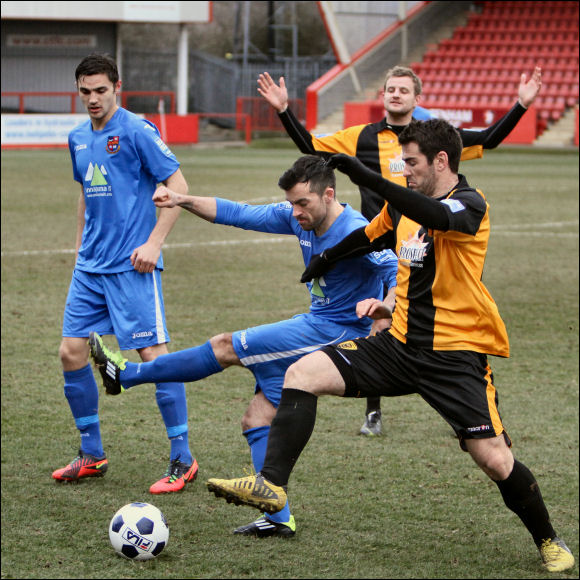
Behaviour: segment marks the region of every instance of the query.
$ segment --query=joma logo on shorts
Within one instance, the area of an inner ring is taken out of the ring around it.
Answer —
[[[137,332],[132,334],[132,338],[134,339],[138,338],[147,337],[153,336],[153,332],[149,331],[146,331],[142,332]]]

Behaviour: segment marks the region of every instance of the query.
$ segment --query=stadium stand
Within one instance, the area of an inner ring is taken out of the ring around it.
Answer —
[[[543,88],[535,103],[538,114],[538,134],[542,133],[550,122],[558,121],[567,109],[576,106],[579,96],[579,3],[568,1],[478,1],[473,3],[477,11],[470,14],[466,25],[456,28],[452,37],[428,48],[421,62],[409,65],[422,77],[424,85],[423,105],[428,108],[451,107],[463,107],[483,104],[501,106],[511,106],[521,72],[530,74],[537,63],[542,67]]]

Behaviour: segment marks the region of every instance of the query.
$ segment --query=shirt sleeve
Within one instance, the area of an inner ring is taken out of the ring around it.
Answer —
[[[313,135],[307,131],[305,127],[300,123],[291,110],[288,108],[283,113],[279,113],[279,117],[288,134],[302,153],[307,154],[315,154],[316,152],[343,153],[354,156],[356,152],[357,139],[360,132],[365,125],[350,127],[332,134],[318,137]]]
[[[135,131],[135,144],[138,151],[145,170],[159,183],[164,181],[176,172],[180,165],[177,159],[171,150],[162,140],[157,129],[154,124],[146,120],[141,120]]]
[[[73,140],[71,134],[69,134],[68,139],[68,144],[72,165],[73,175],[73,179],[78,182],[82,184],[83,183],[83,179],[78,170],[76,163],[76,157],[74,149],[75,145]]]
[[[464,129],[459,130],[464,146],[469,147],[476,145],[480,145],[485,149],[492,149],[497,147],[509,134],[515,127],[527,110],[527,109],[517,102],[508,112],[495,123],[483,130],[479,131]]]
[[[472,189],[454,191],[449,197],[440,201],[447,211],[449,223],[448,232],[456,232],[473,236],[477,233],[487,210],[487,204],[482,194],[476,190]]]
[[[286,202],[276,204],[260,205],[251,205],[232,201],[220,198],[216,198],[216,218],[214,223],[233,226],[246,230],[291,235],[296,233],[292,226],[292,209],[290,204]]]
[[[387,291],[396,285],[397,281],[398,257],[390,250],[385,250],[378,252],[372,252],[368,255],[368,259],[380,268],[380,275],[387,290]]]

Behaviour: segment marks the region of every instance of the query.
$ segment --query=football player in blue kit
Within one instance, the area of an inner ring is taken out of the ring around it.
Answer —
[[[115,334],[122,350],[136,349],[145,362],[168,352],[166,344],[169,340],[165,320],[160,273],[163,268],[161,248],[181,212],[179,208],[162,208],[158,213],[152,197],[159,183],[183,194],[189,190],[177,159],[161,139],[158,131],[153,124],[118,106],[117,99],[121,84],[116,63],[107,55],[91,54],[78,65],[75,75],[79,95],[89,114],[89,119],[72,130],[68,138],[74,178],[81,186],[77,215],[76,260],[65,308],[60,354],[64,376],[64,391],[81,438],[79,454],[70,464],[53,472],[52,477],[58,481],[72,481],[104,475],[108,467],[100,432],[98,388],[89,361],[88,335],[90,330],[97,330],[102,334]],[[179,491],[196,476],[198,466],[189,449],[186,394],[183,383],[173,381],[157,383],[156,398],[171,445],[168,471],[149,490],[154,494]]]
[[[310,308],[308,313],[299,314],[287,320],[216,335],[203,345],[165,355],[146,363],[130,363],[118,352],[112,352],[105,346],[97,333],[90,333],[91,354],[101,374],[107,393],[116,394],[137,384],[165,381],[193,382],[219,372],[232,365],[247,367],[255,377],[255,393],[242,419],[242,429],[251,450],[252,462],[257,473],[262,469],[270,426],[280,401],[285,372],[290,365],[301,357],[324,346],[367,335],[371,332],[372,320],[357,311],[357,303],[371,297],[382,299],[384,284],[389,289],[385,302],[392,312],[396,282],[397,259],[389,249],[353,258],[341,262],[324,276],[309,282]],[[218,198],[185,195],[174,191],[169,187],[158,189],[153,198],[158,206],[164,208],[182,207],[208,221],[254,231],[297,236],[304,263],[308,264],[312,258],[354,230],[369,223],[362,215],[346,204],[338,203],[335,193],[336,185],[334,172],[321,157],[308,155],[300,158],[280,178],[279,185],[286,193],[286,202],[254,206]],[[296,527],[287,502],[282,510],[274,514],[267,514],[255,521],[235,529],[234,533],[260,537],[275,536],[294,536]]]

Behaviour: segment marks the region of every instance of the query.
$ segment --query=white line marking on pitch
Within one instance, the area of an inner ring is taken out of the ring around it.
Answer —
[[[492,225],[492,231],[491,235],[508,236],[523,236],[559,238],[578,238],[578,232],[553,232],[521,231],[525,229],[537,229],[563,227],[578,225],[579,221],[567,221],[565,222],[549,222],[533,224],[508,224]],[[201,242],[167,243],[163,248],[164,250],[177,248],[188,248],[210,246],[222,246],[246,244],[255,244],[278,243],[290,241],[294,241],[294,236],[289,235],[284,237],[266,237],[257,239],[239,240],[220,240]],[[45,255],[72,254],[76,253],[74,249],[55,249],[51,250],[33,250],[11,251],[2,251],[0,255],[4,257],[12,256],[17,257]]]

